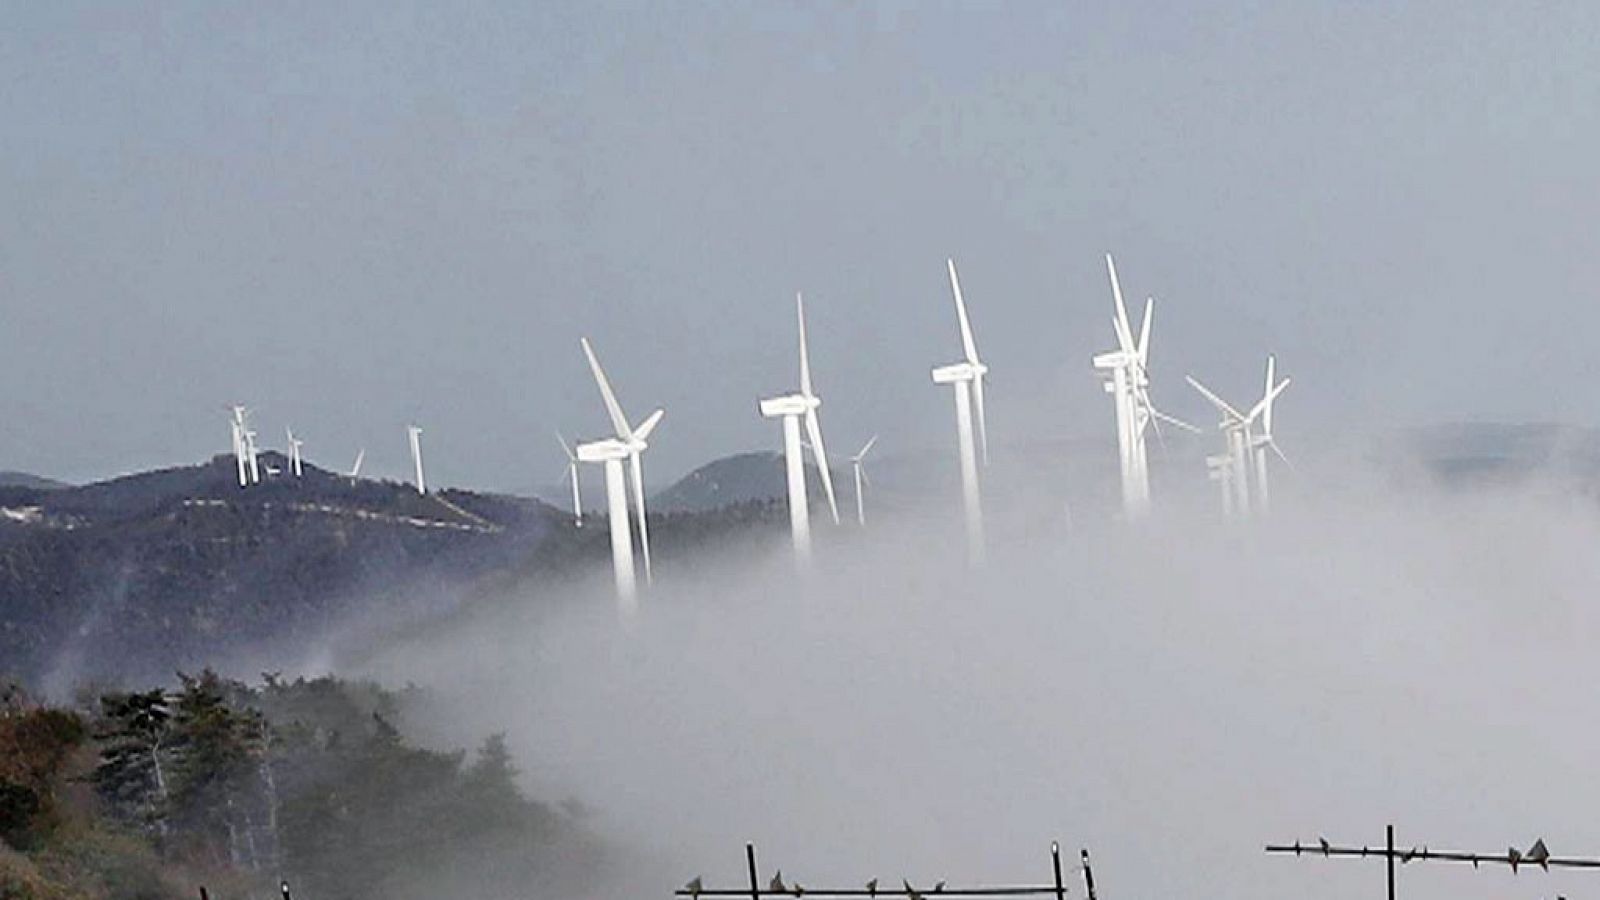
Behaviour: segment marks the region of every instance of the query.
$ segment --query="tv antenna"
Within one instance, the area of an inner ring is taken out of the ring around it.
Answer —
[[[1414,846],[1409,849],[1396,849],[1393,825],[1387,825],[1385,835],[1385,844],[1379,847],[1335,845],[1320,837],[1314,843],[1304,844],[1297,840],[1292,844],[1267,845],[1264,850],[1269,854],[1331,858],[1338,857],[1383,860],[1386,868],[1388,900],[1396,900],[1396,862],[1405,865],[1413,862],[1438,863],[1470,863],[1475,870],[1485,865],[1506,866],[1515,874],[1525,867],[1533,866],[1545,871],[1555,868],[1576,869],[1600,869],[1600,858],[1558,857],[1551,854],[1542,838],[1538,839],[1524,852],[1513,847],[1497,852],[1433,851],[1428,845]]]

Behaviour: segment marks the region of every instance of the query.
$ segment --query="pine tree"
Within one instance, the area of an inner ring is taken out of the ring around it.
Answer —
[[[138,693],[112,693],[101,697],[101,718],[96,736],[102,742],[101,759],[93,777],[96,790],[115,817],[163,835],[167,833],[167,818],[171,800],[167,771],[171,750],[171,713],[165,691],[157,689]]]

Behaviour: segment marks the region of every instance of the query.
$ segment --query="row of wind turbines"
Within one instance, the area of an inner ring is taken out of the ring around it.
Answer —
[[[284,474],[275,468],[260,463],[256,432],[251,426],[251,409],[241,405],[231,406],[229,419],[232,441],[232,452],[235,459],[238,483],[243,488],[261,483],[263,474],[270,476]],[[414,486],[419,494],[426,495],[427,491],[424,473],[421,440],[422,428],[410,424],[407,428],[407,436],[414,473]],[[304,441],[296,437],[292,427],[285,427],[286,440],[284,455],[287,462],[288,475],[295,478],[303,477],[303,453]],[[365,447],[358,451],[347,477],[353,481],[359,477],[366,455]]]
[[[636,426],[630,423],[587,337],[579,339],[615,435],[572,447],[557,433],[567,457],[575,517],[581,525],[579,462],[604,465],[614,576],[620,606],[626,615],[637,609],[637,587],[623,461],[629,465],[646,583],[653,580],[641,459],[649,437],[665,414],[659,407]],[[1202,430],[1157,409],[1150,397],[1149,357],[1154,300],[1147,298],[1137,338],[1128,315],[1113,257],[1105,256],[1114,302],[1113,330],[1118,347],[1092,357],[1114,402],[1124,515],[1133,520],[1147,514],[1151,503],[1146,431],[1153,428],[1160,439],[1162,422],[1197,434]],[[781,420],[791,538],[799,565],[808,566],[813,555],[804,452],[811,450],[833,522],[839,524],[839,511],[819,417],[822,401],[815,391],[809,358],[803,295],[795,295],[799,354],[799,382],[797,391],[757,402],[762,417]],[[1265,394],[1244,414],[1190,375],[1186,380],[1217,408],[1222,417],[1218,427],[1225,440],[1225,453],[1206,458],[1211,478],[1219,483],[1224,514],[1231,517],[1266,511],[1268,502],[1268,450],[1289,463],[1272,434],[1273,404],[1291,380],[1276,381],[1276,359],[1268,355]],[[989,368],[980,358],[954,261],[946,260],[956,311],[963,358],[931,370],[932,382],[953,388],[965,531],[970,561],[982,563],[985,549],[980,473],[989,463],[983,384]],[[858,524],[865,524],[863,460],[878,439],[874,435],[853,458]]]

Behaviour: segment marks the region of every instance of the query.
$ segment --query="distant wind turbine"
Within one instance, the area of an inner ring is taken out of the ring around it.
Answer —
[[[297,478],[302,477],[303,473],[301,451],[304,442],[295,438],[292,428],[286,427],[286,433],[289,465],[291,474]]]
[[[1272,404],[1275,399],[1289,384],[1288,379],[1269,388],[1261,400],[1246,414],[1240,412],[1191,375],[1185,377],[1190,384],[1218,409],[1222,416],[1219,427],[1226,439],[1227,447],[1226,457],[1229,470],[1228,481],[1233,490],[1233,509],[1238,515],[1248,516],[1252,510],[1249,480],[1249,459],[1255,444],[1251,431],[1254,423]]]
[[[1148,366],[1154,298],[1147,298],[1142,322],[1136,340],[1123,297],[1113,258],[1108,252],[1106,262],[1114,300],[1113,330],[1118,344],[1117,350],[1094,356],[1093,367],[1110,372],[1104,389],[1113,396],[1115,406],[1120,469],[1125,514],[1138,517],[1148,511],[1150,500],[1148,460],[1145,439],[1145,430],[1153,426],[1160,437],[1160,421],[1197,433],[1198,429],[1157,409],[1150,399]]]
[[[424,472],[422,451],[420,442],[421,428],[415,425],[410,425],[407,429],[410,451],[414,467],[416,491],[423,496],[427,493]]]
[[[244,435],[246,407],[236,405],[231,408],[232,416],[230,422],[233,453],[235,458],[238,482],[241,488],[248,486],[248,467]]]
[[[615,431],[615,437],[579,444],[576,450],[579,461],[604,464],[615,581],[623,612],[630,615],[636,608],[636,590],[631,537],[628,520],[627,493],[622,467],[624,458],[630,462],[647,584],[652,577],[641,455],[648,446],[648,438],[664,415],[664,410],[656,409],[636,428],[629,423],[587,338],[582,338],[581,344]]]
[[[975,561],[982,560],[984,541],[980,490],[973,436],[973,419],[976,418],[982,462],[987,467],[988,461],[983,379],[989,369],[979,358],[953,259],[947,261],[947,270],[955,302],[964,357],[962,362],[936,368],[931,372],[934,383],[952,385],[955,399],[959,458],[966,529],[970,556]]]
[[[803,419],[835,525],[839,522],[837,504],[817,413],[822,401],[813,391],[806,336],[803,297],[797,293],[796,302],[799,337],[800,369],[800,387],[797,393],[759,401],[760,412],[766,418],[782,418],[783,428],[788,503],[792,538],[797,559],[803,564],[809,562],[811,554],[808,499],[805,480],[803,451],[801,446],[800,427]]]
[[[864,458],[874,445],[877,439],[877,435],[873,435],[851,460],[853,468],[856,504],[858,517],[858,525],[865,526],[864,501],[864,485],[869,483],[864,471],[863,464]]]
[[[580,481],[578,467],[579,459],[561,433],[557,431],[556,436],[568,460],[566,468],[566,476],[570,482],[572,497],[572,507],[575,526],[582,527],[582,511],[580,493]]]
[[[1254,457],[1256,472],[1257,495],[1261,512],[1268,512],[1270,501],[1267,449],[1271,449],[1286,465],[1290,465],[1288,458],[1274,440],[1272,429],[1274,400],[1289,384],[1292,379],[1286,378],[1280,383],[1275,380],[1275,356],[1269,355],[1267,363],[1263,399],[1259,402],[1262,433],[1252,439],[1250,449]]]

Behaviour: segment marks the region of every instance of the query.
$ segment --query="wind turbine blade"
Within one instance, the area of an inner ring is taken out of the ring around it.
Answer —
[[[953,259],[947,259],[948,271],[957,309],[959,324],[964,351],[968,363],[979,364],[980,360],[976,349],[973,335]]]
[[[1270,409],[1272,404],[1278,395],[1289,386],[1291,379],[1286,379],[1276,385],[1253,407],[1247,421],[1253,420]]]
[[[576,460],[575,452],[558,429],[555,434],[570,462]]]
[[[611,419],[618,438],[626,440],[633,436],[623,412],[603,370],[587,338],[580,338],[581,343],[600,391],[609,416]]]
[[[1274,440],[1268,439],[1267,444],[1285,465],[1292,471],[1297,471],[1292,463],[1277,444]]]
[[[1149,401],[1148,397],[1141,392],[1141,401],[1150,424],[1154,431],[1158,442],[1164,454],[1168,450],[1165,440],[1164,433],[1161,427],[1161,418],[1154,407]]]
[[[651,557],[645,503],[645,496],[642,475],[642,463],[640,453],[636,451],[630,457],[632,478],[635,496],[640,539],[647,584],[653,581]]]
[[[989,456],[987,446],[987,436],[984,391],[983,385],[984,379],[983,375],[979,374],[972,379],[972,395],[977,423],[977,430],[979,441],[981,463],[986,467],[989,461]]]
[[[858,460],[863,459],[875,444],[879,435],[873,435],[863,446],[854,459]]]
[[[641,441],[647,440],[649,436],[653,431],[664,415],[664,410],[658,408],[648,416],[634,433],[635,438]]]
[[[813,397],[813,392],[808,353],[806,329],[802,294],[797,291],[797,311],[800,357],[800,387],[802,396]]]
[[[357,478],[363,463],[365,452],[363,447],[358,452],[349,475],[352,479]]]
[[[1147,298],[1139,339],[1136,349],[1136,353],[1140,366],[1144,368],[1148,363],[1149,343],[1153,314],[1153,298]]]
[[[1263,396],[1266,397],[1271,395],[1275,382],[1275,356],[1270,354],[1267,363],[1265,386]],[[1269,402],[1264,410],[1262,420],[1264,433],[1270,436],[1272,419],[1272,403]]]
[[[1107,253],[1106,258],[1108,270],[1114,294],[1115,312],[1114,327],[1123,351],[1131,356],[1136,355],[1136,350],[1132,343],[1131,328],[1113,259],[1111,254]]]
[[[1148,406],[1151,415],[1160,420],[1167,423],[1196,434],[1202,433],[1201,429],[1187,422],[1167,414],[1159,410],[1152,406]]]
[[[1245,417],[1198,381],[1191,375],[1186,375],[1186,381],[1226,415],[1240,422],[1247,421]]]
[[[836,525],[840,521],[834,489],[819,422],[815,409],[807,409],[805,416],[805,422],[813,454],[817,463],[832,517]]]

